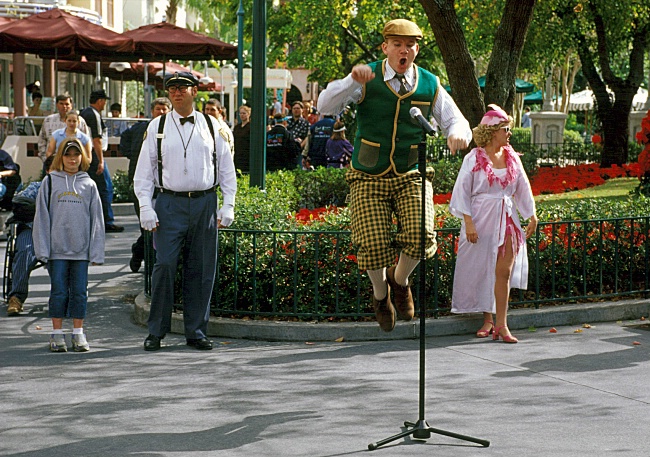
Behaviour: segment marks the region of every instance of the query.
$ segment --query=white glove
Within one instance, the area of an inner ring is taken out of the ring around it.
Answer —
[[[220,227],[227,227],[231,225],[234,220],[234,207],[231,205],[223,205],[219,210],[217,214],[218,223]]]
[[[157,215],[155,211],[152,207],[148,206],[142,206],[140,209],[140,223],[142,228],[148,231],[154,231],[158,225],[158,220]]]

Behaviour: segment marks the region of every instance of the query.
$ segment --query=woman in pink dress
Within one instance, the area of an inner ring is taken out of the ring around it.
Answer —
[[[453,215],[462,219],[453,287],[452,313],[483,313],[484,323],[477,333],[477,337],[484,338],[492,334],[495,341],[501,337],[505,343],[518,343],[517,338],[513,337],[507,326],[507,314],[510,288],[526,289],[528,280],[528,260],[525,240],[535,233],[538,221],[531,188],[519,156],[509,144],[513,120],[497,105],[489,105],[490,110],[486,113],[481,122],[473,131],[474,140],[478,146],[470,151],[465,157],[454,187],[449,209]],[[521,227],[519,217],[530,220],[524,233]]]

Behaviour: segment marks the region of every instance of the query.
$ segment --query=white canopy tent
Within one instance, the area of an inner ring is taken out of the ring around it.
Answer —
[[[591,111],[594,107],[594,101],[595,99],[592,91],[588,89],[571,94],[569,102],[569,111]],[[633,100],[632,110],[644,110],[645,108],[648,97],[648,91],[643,88],[639,88]],[[613,98],[614,93],[610,91],[610,94]]]

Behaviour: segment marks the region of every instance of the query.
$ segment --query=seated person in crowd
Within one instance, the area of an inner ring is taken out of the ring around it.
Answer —
[[[37,260],[33,245],[32,228],[35,211],[35,200],[41,185],[43,181],[36,181],[30,183],[27,187],[15,195],[13,202],[13,215],[6,224],[16,223],[14,254],[11,266],[12,272],[12,279],[11,288],[8,294],[7,309],[7,316],[18,316],[23,310],[23,305],[27,298],[30,274],[37,264]],[[54,154],[46,159],[45,166],[47,171],[54,158]]]
[[[21,178],[19,174],[20,169],[19,165],[15,163],[10,155],[5,151],[0,149],[0,209],[3,210],[8,211],[12,209],[12,200],[15,193],[21,182]]]

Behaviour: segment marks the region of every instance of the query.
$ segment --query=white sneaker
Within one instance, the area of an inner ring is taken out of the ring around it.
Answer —
[[[85,334],[72,334],[72,347],[75,352],[86,352],[90,350]]]
[[[67,352],[67,345],[65,339],[65,334],[50,334],[50,352]]]

